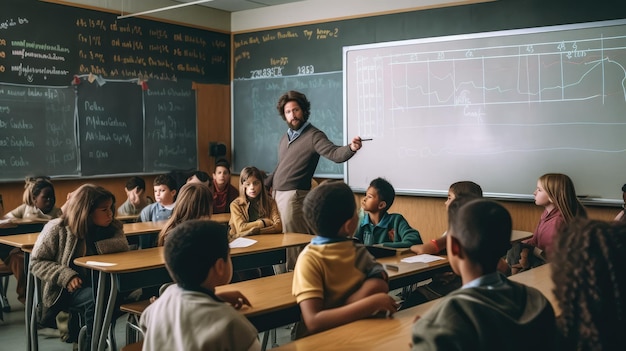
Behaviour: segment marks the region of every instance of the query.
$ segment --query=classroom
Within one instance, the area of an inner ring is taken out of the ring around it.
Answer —
[[[156,150],[168,115],[160,115],[159,99],[170,98],[171,114],[181,115],[175,134],[184,137],[157,151],[120,152],[121,147],[102,152],[97,146],[98,139],[112,141],[97,132],[86,134],[86,144],[64,149],[63,142],[56,145],[66,155],[78,148],[84,155],[57,173],[51,172],[58,204],[62,204],[69,193],[88,180],[110,190],[120,203],[125,199],[124,185],[129,175],[141,175],[149,185],[162,170],[195,169],[212,173],[217,158],[210,153],[215,144],[225,144],[225,158],[232,161],[232,184],[238,188],[240,170],[249,164],[271,172],[276,163],[276,146],[284,130],[284,123],[274,109],[276,100],[285,90],[303,88],[315,106],[328,105],[317,118],[313,112],[311,121],[342,145],[358,134],[368,138],[377,133],[344,121],[342,108],[353,103],[344,88],[344,47],[360,50],[360,45],[375,44],[372,50],[385,49],[384,43],[444,36],[462,37],[479,33],[514,30],[525,32],[540,27],[626,19],[626,5],[623,1],[607,0],[574,4],[570,1],[510,0],[401,0],[397,1],[323,0],[285,1],[233,1],[230,8],[218,9],[209,2],[141,15],[137,18],[119,19],[115,17],[180,4],[186,1],[157,0],[143,1],[114,0],[12,0],[11,17],[0,16],[0,44],[19,40],[14,36],[22,27],[54,20],[27,11],[28,6],[72,14],[59,27],[59,32],[78,52],[72,60],[80,63],[80,71],[60,73],[45,79],[36,73],[30,82],[7,69],[21,62],[7,52],[0,59],[0,87],[65,86],[56,92],[85,91],[78,99],[80,113],[91,115],[80,126],[129,130],[111,139],[117,144],[132,143],[143,144],[142,148]],[[543,209],[531,202],[536,180],[542,173],[524,169],[524,157],[516,158],[516,165],[506,166],[528,184],[517,184],[514,190],[505,189],[508,173],[501,174],[497,167],[480,169],[489,159],[481,155],[476,164],[461,165],[471,170],[452,178],[475,178],[485,189],[487,197],[497,198],[511,214],[514,230],[533,232]],[[562,161],[558,157],[536,152],[541,161],[565,169],[576,169],[570,176],[586,190],[579,194],[595,194],[593,186],[603,186],[601,195],[585,203],[589,218],[610,221],[621,209],[621,187],[626,180],[620,176],[626,158],[624,150],[606,156],[612,163],[597,179],[588,167],[577,165],[575,156]],[[442,215],[447,188],[402,183],[393,207],[394,212],[402,213],[412,227],[417,228],[425,242],[437,238],[447,229],[447,218]],[[368,168],[363,159],[345,167],[322,161],[314,179],[319,182],[329,178],[343,178],[346,168],[348,185],[355,184],[355,199],[360,202],[369,181],[376,176],[384,176],[394,181],[419,181],[419,173],[435,181],[440,180],[435,164],[424,171],[412,164],[400,172],[412,176],[394,175],[392,168],[380,174],[368,174],[365,181],[353,176]],[[26,161],[16,159],[7,166],[8,154],[1,153],[0,192],[5,211],[22,204],[24,174],[16,170]],[[107,89],[104,104],[128,98],[115,107],[115,114],[142,114],[144,108],[156,116],[154,124],[146,125],[144,135],[138,121],[129,118],[109,119],[100,111],[98,89]],[[136,36],[100,45],[100,31],[124,33],[140,27],[155,36]],[[592,136],[620,145],[619,125],[611,134]],[[381,149],[398,144],[378,145],[375,137],[362,146]],[[23,121],[9,128],[20,132],[34,128]],[[0,141],[12,139],[7,127],[0,124]],[[186,59],[187,63],[173,66],[169,55]],[[96,63],[106,61],[100,54],[115,62],[110,69]],[[10,148],[17,156],[26,148],[23,143]],[[32,137],[45,139],[54,132],[44,130]],[[134,68],[140,61],[154,72]],[[120,52],[97,53],[103,46]],[[25,169],[32,173],[42,169],[30,164]],[[44,42],[54,44],[49,34],[42,34]],[[486,182],[493,179],[499,185],[492,190]],[[155,91],[142,102],[142,91]],[[179,42],[184,52],[170,52]],[[158,161],[164,153],[171,159]],[[509,156],[505,155],[494,158],[498,162]],[[131,168],[138,163],[145,165],[139,169]],[[219,6],[230,1],[214,1]],[[148,51],[155,56],[142,57]],[[69,103],[64,100],[61,110]]]

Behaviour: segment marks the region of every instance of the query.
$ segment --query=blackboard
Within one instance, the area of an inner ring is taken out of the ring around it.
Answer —
[[[149,172],[168,171],[174,169],[184,169],[197,168],[198,160],[197,154],[196,109],[196,97],[190,82],[175,84],[164,81],[155,81],[150,84],[150,89],[144,93],[145,119],[146,130],[145,135],[145,171]]]
[[[612,21],[382,43],[344,48],[345,95],[348,132],[374,139],[360,153],[360,157],[347,164],[347,181],[355,189],[364,191],[372,179],[384,174],[400,193],[425,194],[445,194],[450,184],[461,179],[470,179],[479,183],[491,196],[509,198],[531,198],[538,176],[551,172],[565,173],[572,177],[578,192],[599,202],[622,203],[620,188],[624,181],[621,177],[626,163],[626,122],[623,117],[626,106],[626,20]]]
[[[343,119],[336,112],[341,111],[342,97],[342,76],[340,72],[296,77],[287,77],[267,79],[240,79],[233,82],[234,99],[240,101],[249,101],[250,103],[238,105],[232,125],[234,145],[232,150],[234,162],[233,169],[237,172],[247,166],[255,166],[268,172],[272,172],[278,161],[277,149],[279,140],[286,132],[288,127],[277,111],[276,104],[280,95],[289,90],[297,90],[303,92],[311,102],[311,113],[309,120],[313,125],[325,132],[331,141],[342,146]],[[335,163],[324,158],[320,158],[316,174],[328,177],[336,177],[343,172],[343,165]]]
[[[259,31],[235,34],[233,38],[233,62],[235,79],[285,79],[299,81],[309,75],[331,72],[343,72],[343,46],[350,46],[410,39],[427,38],[554,25],[626,18],[626,2],[615,0],[602,0],[591,2],[575,2],[560,0],[549,1],[535,0],[500,0],[490,2],[368,17],[332,21]],[[238,91],[239,87],[236,80],[233,84],[233,129],[240,118],[243,122],[246,117],[241,111],[250,111],[257,102],[253,101],[255,97]],[[233,149],[255,146],[233,136]],[[279,141],[269,133],[261,144],[274,145]],[[332,114],[343,120],[343,104],[341,108]],[[347,165],[364,157],[360,151]],[[363,151],[373,146],[367,142]],[[341,137],[346,143],[348,138],[342,133]],[[233,160],[237,164],[237,152]],[[246,153],[239,149],[238,154]],[[256,96],[268,97],[261,94]]]
[[[33,0],[2,0],[0,4],[0,49],[4,54],[0,56],[0,82],[61,86],[68,85],[74,75],[93,74],[112,79],[189,80],[204,83],[229,84],[229,34],[204,30],[135,18],[118,20],[114,14]]]
[[[78,85],[67,87],[46,87],[27,85],[0,84],[0,170],[3,180],[21,180],[26,175],[43,174],[55,177],[114,175],[163,172],[175,169],[198,168],[195,92],[191,88],[191,82],[151,81],[145,91],[136,81],[104,80],[103,86],[94,81],[90,83],[87,77],[81,77]]]
[[[77,174],[79,167],[77,144],[75,108],[75,93],[73,87],[46,87],[24,86],[8,84],[0,84],[0,173],[2,179],[21,179],[28,174],[50,175],[61,174]]]
[[[228,34],[135,18],[117,20],[115,14],[32,0],[2,0],[0,5],[0,111],[0,143],[7,143],[0,151],[0,180],[21,180],[25,175],[42,174],[56,177],[113,175],[145,172],[149,173],[197,167],[197,144],[195,106],[195,93],[191,88],[191,82],[229,84],[230,38]],[[146,81],[150,90],[144,91],[137,81]],[[163,119],[171,121],[164,127]]]
[[[119,174],[143,171],[143,128],[142,91],[140,86],[131,82],[108,82],[101,86],[85,82],[77,88],[77,109],[79,124],[82,175]]]

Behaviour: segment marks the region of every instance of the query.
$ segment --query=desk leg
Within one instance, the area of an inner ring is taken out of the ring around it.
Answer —
[[[92,334],[92,341],[91,350],[97,350],[99,351],[104,350],[104,345],[100,348],[102,336],[103,334],[107,335],[103,331],[103,312],[105,307],[104,304],[104,298],[106,291],[106,273],[102,272],[95,272],[98,276],[97,288],[95,301],[94,322]]]
[[[24,251],[24,261],[27,281],[27,285],[25,307],[25,321],[27,341],[27,351],[38,351],[38,337],[37,332],[35,311],[34,304],[35,282],[35,278],[30,271],[29,266],[29,259],[30,253]]]
[[[115,303],[117,296],[117,289],[118,289],[116,276],[112,274],[108,274],[103,272],[98,272],[98,284],[94,317],[94,329],[92,335],[92,350],[104,351],[113,313],[115,309]],[[105,306],[105,295],[107,290],[106,281],[107,276],[109,275],[111,284],[110,284],[108,301]]]
[[[104,317],[101,339],[100,344],[100,350],[104,351],[104,347],[106,343],[106,339],[109,334],[109,330],[111,327],[111,321],[116,308],[116,303],[118,290],[117,277],[113,274],[109,274],[110,278],[110,290],[109,297]],[[113,340],[110,341],[113,342]]]

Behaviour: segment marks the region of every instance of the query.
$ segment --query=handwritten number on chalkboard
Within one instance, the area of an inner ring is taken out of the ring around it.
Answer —
[[[315,73],[315,69],[313,65],[309,65],[305,66],[298,66],[298,75],[306,75],[313,74]]]

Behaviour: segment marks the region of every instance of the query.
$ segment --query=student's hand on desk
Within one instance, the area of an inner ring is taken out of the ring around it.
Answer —
[[[397,302],[390,296],[386,293],[378,293],[367,297],[373,300],[372,303],[376,310],[372,315],[378,317],[389,317],[394,314],[398,310],[399,306]]]
[[[230,304],[234,308],[238,310],[242,308],[245,305],[252,307],[249,301],[240,291],[225,291],[227,292],[222,292],[216,295],[221,299]]]
[[[76,276],[70,280],[67,285],[67,290],[71,293],[82,287],[82,280],[80,277]]]
[[[261,229],[257,227],[250,229],[246,235],[256,235],[260,234]]]

